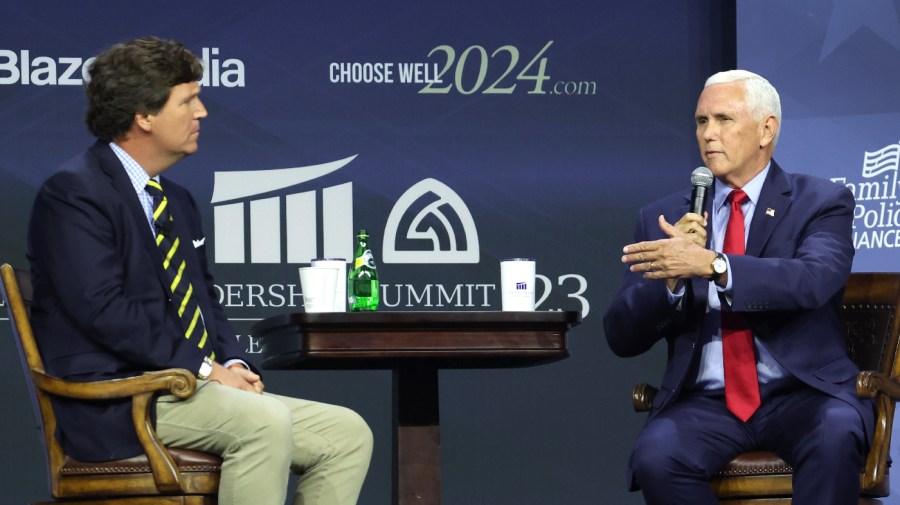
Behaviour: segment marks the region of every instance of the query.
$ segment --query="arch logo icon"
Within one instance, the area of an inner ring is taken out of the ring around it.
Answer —
[[[450,187],[435,179],[429,178],[417,183],[408,189],[394,205],[385,227],[382,257],[385,263],[433,264],[478,263],[480,258],[478,233],[472,216],[464,201]]]

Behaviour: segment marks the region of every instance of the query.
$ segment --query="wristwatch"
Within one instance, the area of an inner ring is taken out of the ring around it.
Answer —
[[[725,258],[722,253],[717,252],[716,257],[711,264],[712,269],[713,273],[709,278],[709,280],[714,282],[718,280],[720,276],[726,272],[727,268],[727,263]]]
[[[197,377],[202,380],[208,379],[211,374],[213,370],[213,362],[208,356],[203,358],[203,361],[198,372]]]

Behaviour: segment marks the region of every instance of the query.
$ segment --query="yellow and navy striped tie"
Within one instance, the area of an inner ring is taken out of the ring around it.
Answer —
[[[185,338],[190,339],[195,339],[199,348],[204,348],[207,340],[207,333],[200,309],[193,292],[193,287],[188,276],[184,257],[180,250],[181,242],[174,230],[174,221],[168,205],[168,201],[159,182],[150,179],[145,188],[151,197],[153,204],[153,220],[156,233],[156,242],[162,255],[164,269],[167,273],[170,281],[169,289],[183,327]]]

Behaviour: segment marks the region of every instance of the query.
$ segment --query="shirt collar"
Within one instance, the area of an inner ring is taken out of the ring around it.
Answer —
[[[769,169],[771,165],[771,160],[763,170],[746,184],[742,188],[749,198],[749,202],[755,205],[758,201],[764,183]],[[715,186],[715,190],[713,202],[713,210],[719,209],[724,205],[727,198],[733,189],[717,180]]]
[[[151,178],[143,168],[123,149],[114,142],[108,144],[122,164],[137,194],[140,195],[145,192],[145,188],[147,183]],[[158,180],[158,178],[153,179]]]

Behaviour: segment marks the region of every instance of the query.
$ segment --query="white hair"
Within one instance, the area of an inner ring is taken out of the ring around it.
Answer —
[[[766,79],[759,75],[745,70],[730,70],[717,73],[708,78],[704,87],[716,84],[729,83],[739,81],[743,83],[746,94],[746,102],[749,112],[755,120],[762,121],[767,115],[774,115],[778,122],[778,126],[773,141],[773,145],[776,143],[781,130],[781,104],[778,92]]]

